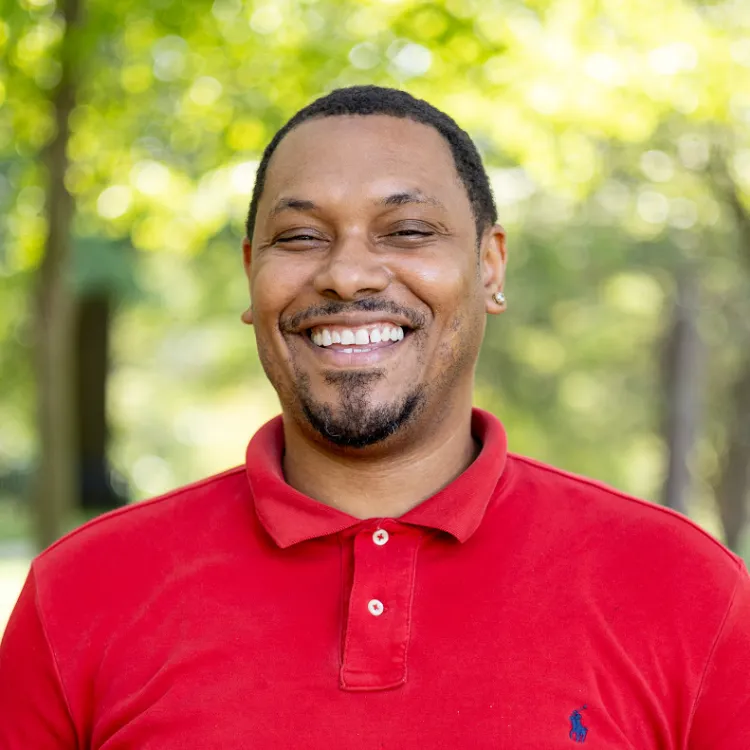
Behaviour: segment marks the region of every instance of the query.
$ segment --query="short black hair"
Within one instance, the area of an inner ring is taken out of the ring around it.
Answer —
[[[296,113],[274,136],[264,151],[258,169],[246,223],[247,238],[252,239],[257,213],[258,203],[263,191],[269,162],[281,141],[293,129],[308,120],[339,116],[350,116],[385,115],[407,119],[433,127],[446,141],[451,151],[458,174],[466,189],[475,220],[478,242],[485,229],[497,222],[497,212],[489,180],[478,151],[470,136],[449,116],[432,105],[401,90],[371,85],[364,85],[337,89],[316,100]]]

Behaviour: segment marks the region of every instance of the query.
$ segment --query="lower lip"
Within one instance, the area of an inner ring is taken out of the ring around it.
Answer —
[[[354,351],[348,352],[338,349],[316,346],[306,334],[305,339],[307,344],[317,356],[321,357],[322,361],[329,365],[346,367],[351,366],[360,367],[380,364],[392,356],[401,346],[408,337],[388,345],[370,348],[353,346]]]

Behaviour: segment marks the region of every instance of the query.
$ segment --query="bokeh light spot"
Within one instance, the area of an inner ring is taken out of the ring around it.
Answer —
[[[105,189],[99,196],[97,200],[97,212],[102,218],[109,219],[116,219],[124,215],[130,208],[132,201],[132,194],[129,187],[122,185],[114,185]]]

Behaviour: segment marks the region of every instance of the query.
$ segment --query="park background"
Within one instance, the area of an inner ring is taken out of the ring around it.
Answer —
[[[750,4],[745,0],[445,0],[428,3],[409,0],[191,0],[0,0],[0,632],[35,551],[107,508],[146,498],[241,462],[248,437],[279,408],[255,354],[253,332],[238,319],[248,300],[239,247],[258,157],[277,128],[302,105],[337,86],[372,83],[401,87],[445,109],[473,136],[486,162],[509,243],[508,312],[490,322],[477,379],[476,402],[504,419],[512,450],[600,479],[632,494],[679,509],[741,554],[750,552],[747,524],[750,467]]]

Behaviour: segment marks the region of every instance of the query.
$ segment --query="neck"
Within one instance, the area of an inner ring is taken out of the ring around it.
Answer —
[[[308,437],[291,418],[284,416],[285,452],[283,463],[284,474],[288,484],[304,494],[357,518],[397,518],[450,483],[470,465],[479,452],[471,433],[471,399],[466,403],[457,404],[433,423],[415,426],[421,433],[404,436],[392,450],[384,450],[375,456],[335,452]]]

